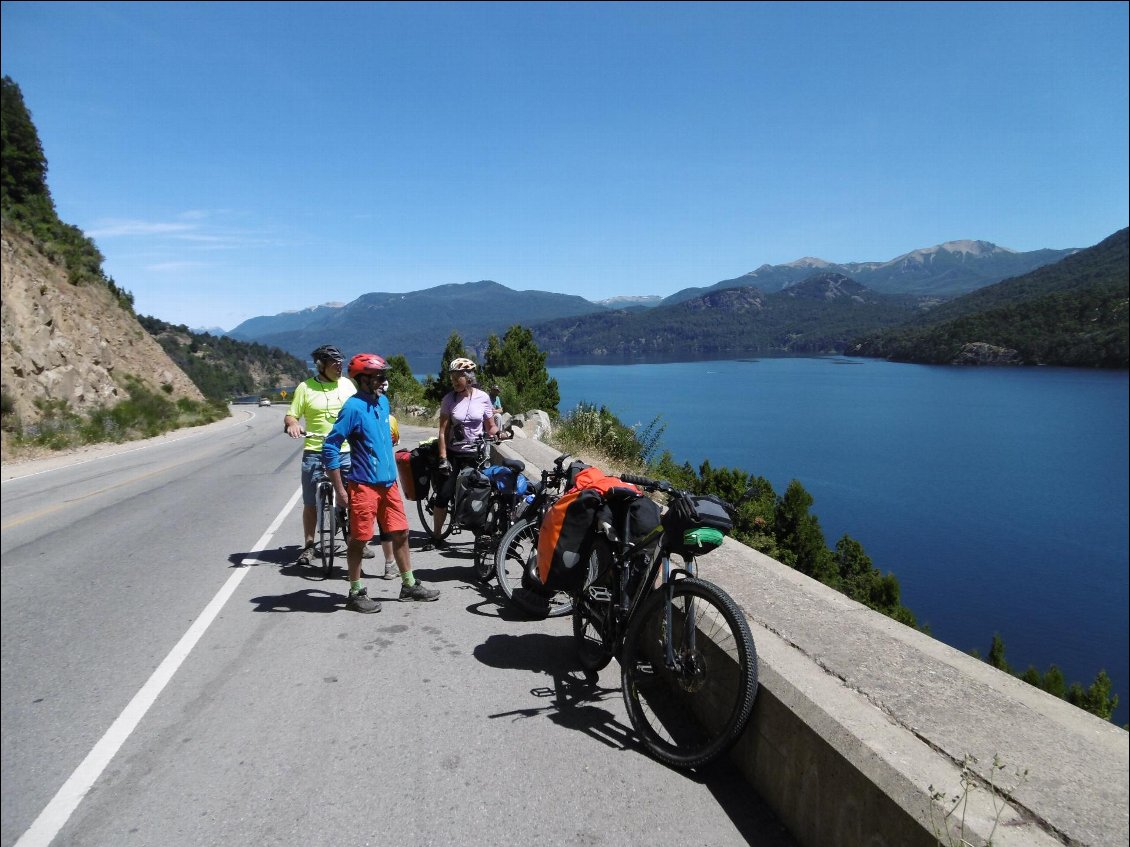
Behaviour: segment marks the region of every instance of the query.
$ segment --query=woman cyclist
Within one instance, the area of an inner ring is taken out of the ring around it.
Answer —
[[[422,549],[429,550],[442,545],[443,541],[436,541],[445,520],[459,470],[476,464],[479,444],[484,436],[491,437],[497,433],[492,402],[487,393],[475,387],[475,362],[461,356],[450,363],[448,371],[453,389],[441,401],[438,437],[439,472],[443,481],[439,485],[433,518],[435,531],[433,539],[428,541]]]

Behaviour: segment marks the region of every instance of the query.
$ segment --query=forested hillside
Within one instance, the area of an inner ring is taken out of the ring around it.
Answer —
[[[183,325],[172,325],[153,317],[138,316],[142,325],[209,399],[222,400],[235,396],[260,393],[279,387],[290,388],[309,376],[309,370],[301,360],[277,348],[210,334],[193,332]]]
[[[916,298],[880,295],[838,273],[818,274],[785,290],[767,294],[756,288],[744,287],[721,290],[672,305],[646,310],[607,312],[539,324],[533,328],[538,345],[553,355],[580,356],[733,356],[778,353],[802,354],[840,352],[852,338],[873,328],[897,325],[910,319],[919,308]]]
[[[904,327],[867,335],[848,348],[854,354],[925,363],[959,362],[970,345],[989,345],[1004,351],[1016,363],[1109,368],[1130,368],[1130,322],[1127,315],[1130,296],[1130,269],[1128,229],[1122,229],[1099,244],[1023,276],[1004,281],[936,307]]]

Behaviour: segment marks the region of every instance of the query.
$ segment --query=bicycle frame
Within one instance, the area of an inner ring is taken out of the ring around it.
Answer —
[[[674,631],[672,618],[674,585],[679,578],[697,578],[697,561],[693,558],[685,561],[685,567],[671,567],[671,554],[664,542],[662,525],[657,526],[643,538],[635,542],[627,541],[629,535],[628,516],[619,534],[604,532],[609,541],[612,555],[608,568],[613,572],[613,587],[616,592],[616,602],[611,602],[612,598],[590,594],[591,598],[599,603],[607,602],[611,613],[608,621],[602,622],[607,630],[604,635],[606,645],[614,655],[618,654],[632,618],[646,597],[653,591],[661,590],[665,593],[664,612],[667,633]],[[642,574],[632,574],[631,559],[655,545],[655,554]],[[687,609],[688,621],[688,646],[693,653],[697,628],[694,614],[694,603],[690,602]],[[668,670],[677,669],[678,663],[672,639],[665,639],[665,658]],[[584,593],[595,592],[602,594],[607,590],[596,586],[587,586]],[[656,579],[661,575],[663,580],[656,586]]]

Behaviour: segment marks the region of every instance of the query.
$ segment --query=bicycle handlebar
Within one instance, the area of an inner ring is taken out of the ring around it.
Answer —
[[[683,493],[673,487],[669,482],[662,480],[658,480],[633,474],[622,474],[619,478],[623,481],[653,491],[657,490],[666,493],[676,492]]]

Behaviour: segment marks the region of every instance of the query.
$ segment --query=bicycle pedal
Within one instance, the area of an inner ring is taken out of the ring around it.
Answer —
[[[597,586],[590,586],[587,591],[589,599],[598,603],[610,603],[612,599],[612,594],[608,588]]]

